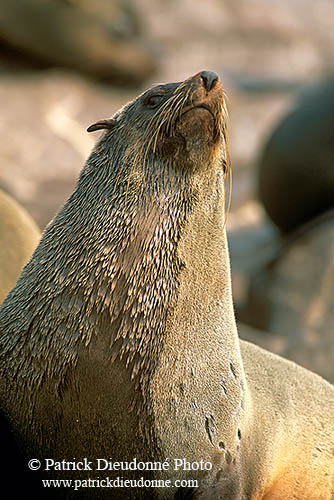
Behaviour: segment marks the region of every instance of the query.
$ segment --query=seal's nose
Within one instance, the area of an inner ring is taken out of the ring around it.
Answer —
[[[208,93],[213,88],[219,79],[218,75],[214,72],[210,71],[202,71],[201,75],[202,81],[203,79],[204,86]]]

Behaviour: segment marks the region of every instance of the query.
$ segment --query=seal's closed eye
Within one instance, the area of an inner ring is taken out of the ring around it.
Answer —
[[[87,128],[87,132],[92,132],[97,130],[106,129],[113,129],[117,122],[113,119],[103,119],[105,120],[100,120],[91,125]]]
[[[151,95],[146,98],[144,103],[146,107],[150,108],[154,108],[158,106],[161,103],[165,96],[164,94],[154,94],[152,95]]]

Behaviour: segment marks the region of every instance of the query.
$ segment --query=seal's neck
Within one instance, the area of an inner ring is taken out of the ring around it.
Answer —
[[[143,192],[143,199],[128,200],[126,210],[119,215],[123,238],[120,242],[114,241],[112,251],[114,256],[113,267],[105,270],[111,283],[110,304],[104,300],[101,311],[107,308],[115,335],[111,340],[113,358],[122,357],[131,368],[133,378],[139,374],[142,380],[151,377],[156,366],[173,361],[179,366],[180,353],[196,353],[196,360],[200,361],[199,353],[203,353],[203,363],[211,349],[223,348],[226,357],[231,351],[236,359],[239,349],[232,303],[229,259],[224,224],[224,187],[223,172],[210,168],[204,177],[202,172],[177,180],[180,186],[166,185],[153,189],[148,193]],[[118,225],[116,217],[113,224]],[[169,351],[168,360],[164,358]],[[130,221],[127,214],[132,214]]]
[[[187,452],[189,457],[198,455],[199,440],[203,441],[201,448],[204,454],[206,447],[218,446],[221,441],[232,447],[235,437],[235,429],[229,422],[236,422],[241,415],[244,402],[246,385],[239,348],[239,344],[232,304],[230,269],[226,236],[224,226],[224,191],[218,174],[208,174],[197,192],[198,198],[181,231],[176,254],[182,265],[178,278],[177,300],[174,307],[169,310],[156,370],[150,380],[150,393],[157,427],[163,437],[164,446],[167,453]],[[175,432],[175,421],[182,423],[182,433]],[[189,440],[186,436],[189,429]]]

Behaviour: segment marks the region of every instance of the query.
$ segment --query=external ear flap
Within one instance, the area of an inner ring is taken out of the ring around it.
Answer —
[[[110,119],[106,119],[98,121],[87,128],[87,132],[92,132],[97,130],[106,129],[113,129],[117,122],[113,119],[112,118]]]

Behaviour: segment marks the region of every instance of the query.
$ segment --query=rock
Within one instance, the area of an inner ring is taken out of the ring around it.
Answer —
[[[330,211],[300,229],[284,241],[281,253],[274,259],[252,280],[246,305],[239,313],[239,320],[261,330],[268,330],[272,335],[257,333],[258,344],[296,362],[319,374],[334,383],[333,303],[333,211]],[[252,340],[248,335],[243,337]]]

